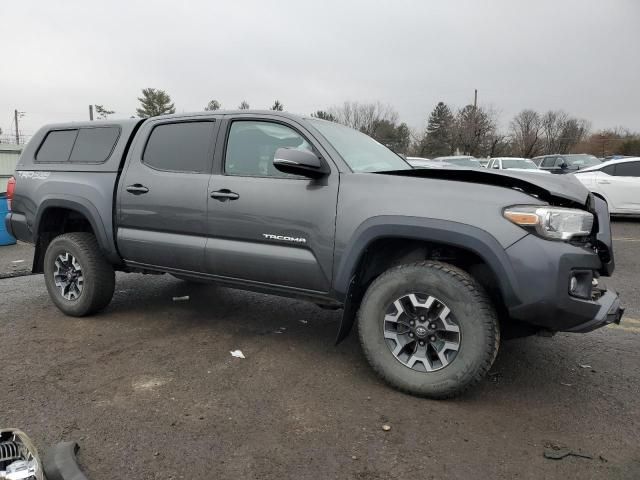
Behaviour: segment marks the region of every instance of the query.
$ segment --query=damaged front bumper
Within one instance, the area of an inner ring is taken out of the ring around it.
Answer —
[[[584,333],[589,332],[612,323],[619,324],[624,313],[624,308],[621,307],[619,296],[614,290],[607,290],[599,299],[600,308],[595,317],[585,322],[565,330],[566,332]]]

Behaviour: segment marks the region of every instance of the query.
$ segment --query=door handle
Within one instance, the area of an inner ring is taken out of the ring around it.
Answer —
[[[143,185],[136,183],[136,184],[126,187],[127,192],[131,193],[135,195],[140,195],[149,192],[149,189]]]
[[[239,198],[239,194],[238,194],[227,189],[222,189],[220,190],[211,192],[210,197],[222,201],[231,200],[235,200]]]

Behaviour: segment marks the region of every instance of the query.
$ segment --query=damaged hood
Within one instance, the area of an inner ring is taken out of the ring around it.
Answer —
[[[532,172],[505,170],[469,169],[454,168],[456,169],[420,169],[377,172],[377,174],[386,175],[431,178],[499,186],[506,188],[519,190],[549,202],[554,201],[564,203],[569,202],[584,206],[589,196],[589,190],[584,187],[580,181],[571,174],[563,175],[542,175]]]

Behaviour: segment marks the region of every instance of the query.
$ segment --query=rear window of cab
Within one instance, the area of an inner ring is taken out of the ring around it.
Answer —
[[[103,163],[110,157],[120,134],[120,127],[107,127],[90,127],[73,129],[55,130],[48,132],[37,152],[35,160],[39,163]]]

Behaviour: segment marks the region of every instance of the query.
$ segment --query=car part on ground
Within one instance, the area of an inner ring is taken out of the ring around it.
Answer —
[[[77,464],[76,457],[79,447],[77,443],[73,441],[62,442],[49,449],[43,459],[43,467],[47,480],[88,480]]]
[[[16,429],[0,429],[0,480],[44,480],[42,465],[36,448],[33,443],[25,433]]]

